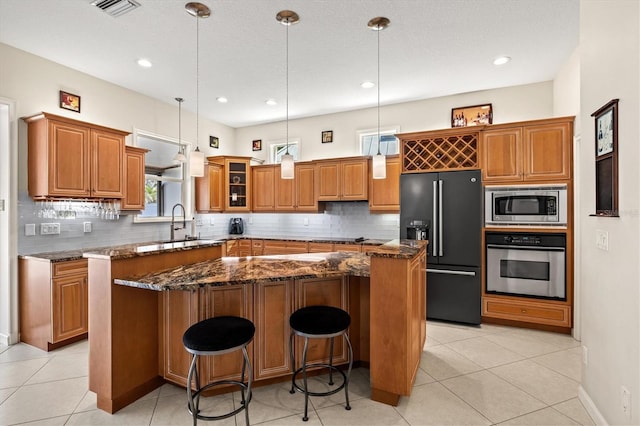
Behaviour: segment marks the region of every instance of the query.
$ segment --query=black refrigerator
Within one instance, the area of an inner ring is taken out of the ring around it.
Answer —
[[[400,239],[428,239],[427,256],[427,318],[472,324],[481,324],[481,237],[483,218],[483,193],[480,170],[466,170],[460,171],[402,174],[400,180]]]

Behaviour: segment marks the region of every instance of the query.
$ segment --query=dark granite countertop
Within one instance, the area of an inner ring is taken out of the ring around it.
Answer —
[[[423,241],[395,240],[381,246],[373,248],[366,253],[340,252],[244,257],[225,257],[164,270],[138,277],[113,280],[116,284],[159,291],[166,290],[191,290],[206,286],[218,286],[240,284],[252,284],[263,281],[276,281],[294,279],[317,278],[345,275],[368,277],[371,257],[413,258],[427,244]]]
[[[388,239],[383,240],[379,239],[367,239],[363,237],[359,238],[327,237],[321,237],[315,236],[311,237],[307,236],[275,235],[263,236],[247,234],[240,235],[230,235],[225,239],[232,240],[242,239],[263,240],[275,240],[288,241],[303,242],[324,243],[347,244],[378,245],[383,244],[389,241]]]

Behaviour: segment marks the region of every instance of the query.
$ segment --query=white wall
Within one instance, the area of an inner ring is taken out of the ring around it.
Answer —
[[[578,189],[580,197],[581,234],[582,342],[588,349],[588,365],[583,365],[581,398],[589,407],[598,411],[601,417],[595,419],[611,424],[640,424],[640,220],[639,216],[640,152],[638,137],[640,126],[639,66],[640,54],[640,2],[624,0],[582,0],[580,22],[580,59],[582,143],[583,147],[577,160],[583,176]],[[594,119],[589,115],[614,98],[619,98],[619,218],[590,217],[595,211]],[[625,386],[632,394],[632,416],[626,418],[621,407],[621,386]],[[596,230],[607,231],[609,236],[609,252],[597,249],[595,243]]]
[[[452,108],[479,104],[492,103],[495,124],[523,120],[548,118],[553,116],[553,82],[541,83],[490,90],[385,106],[381,106],[380,116],[382,128],[390,126],[399,126],[401,132],[409,132],[447,128],[451,127],[450,117]],[[290,139],[300,138],[300,159],[304,160],[361,155],[357,139],[357,131],[377,128],[377,108],[366,109],[293,120],[289,120],[289,133]],[[270,141],[282,141],[285,137],[285,122],[274,123],[241,128],[236,130],[236,143],[239,155],[252,156],[263,159],[268,163],[268,147]],[[321,134],[322,130],[333,130],[334,143],[321,143]],[[261,138],[263,146],[262,151],[251,152],[251,141]]]

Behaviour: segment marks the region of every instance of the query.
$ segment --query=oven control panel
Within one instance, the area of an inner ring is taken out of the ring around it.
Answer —
[[[513,233],[491,232],[487,232],[485,238],[486,244],[497,245],[525,246],[546,247],[566,247],[566,234],[546,233]]]

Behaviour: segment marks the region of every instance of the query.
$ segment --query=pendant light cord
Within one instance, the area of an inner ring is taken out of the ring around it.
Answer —
[[[199,151],[199,22],[200,18],[196,13],[196,150]]]
[[[286,151],[285,155],[289,155],[288,147],[289,137],[289,93],[289,28],[292,23],[288,23],[284,26],[286,26]]]
[[[381,155],[380,144],[381,146],[380,131],[380,33],[381,29],[379,27],[377,31],[377,81],[378,79],[377,86],[377,117],[378,139],[378,146],[377,155]]]

